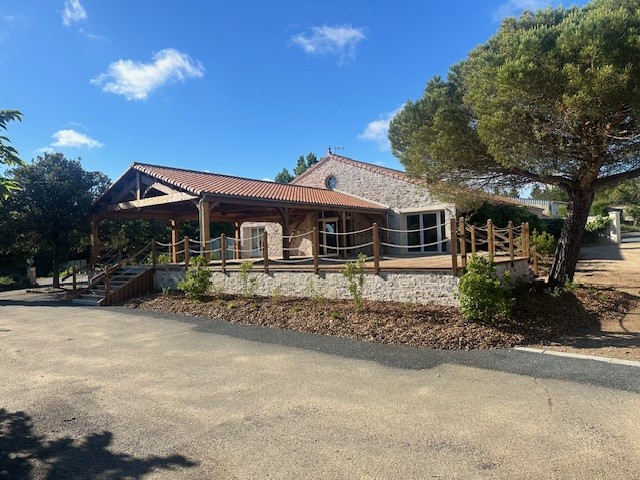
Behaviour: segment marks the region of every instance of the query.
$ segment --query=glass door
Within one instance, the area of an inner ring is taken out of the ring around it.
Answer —
[[[338,236],[336,235],[338,231],[338,219],[320,219],[318,229],[320,233],[320,255],[338,254],[337,245],[338,247]]]
[[[264,227],[250,228],[251,245],[250,243],[251,253],[251,257],[261,257],[263,254],[262,250],[263,248],[263,243]]]
[[[409,252],[443,252],[443,246],[442,241],[445,237],[444,222],[444,211],[439,212],[435,212],[412,214],[406,216],[407,242]]]

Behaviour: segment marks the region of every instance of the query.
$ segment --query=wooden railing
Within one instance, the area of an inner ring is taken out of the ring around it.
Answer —
[[[456,276],[465,268],[469,254],[484,252],[492,257],[499,257],[503,262],[506,256],[512,264],[516,258],[530,257],[529,236],[529,223],[523,223],[517,227],[511,222],[504,228],[497,228],[490,219],[486,225],[480,227],[467,224],[463,217],[458,220],[452,219],[449,226],[450,238],[446,238],[443,224],[415,230],[400,230],[383,227],[374,223],[371,227],[353,232],[337,233],[322,232],[315,228],[308,232],[283,237],[283,258],[271,256],[269,252],[269,239],[266,231],[257,237],[229,240],[224,234],[205,243],[185,237],[177,243],[151,242],[152,264],[156,264],[160,257],[171,260],[165,263],[188,265],[194,255],[203,256],[209,265],[222,271],[238,269],[241,262],[248,260],[261,261],[260,267],[266,273],[275,268],[281,268],[285,265],[318,273],[322,270],[335,270],[354,258],[361,252],[366,254],[367,270],[378,274],[383,268],[381,261],[415,256],[417,250],[435,249],[445,256],[448,249],[451,260],[451,272]],[[408,245],[408,237],[413,234],[425,243]],[[256,251],[246,247],[253,242],[261,244],[259,255],[255,255]],[[303,251],[301,245],[304,239],[307,246]],[[423,253],[417,255],[431,256],[433,252]],[[390,251],[400,252],[400,256],[394,256]],[[426,238],[439,238],[429,243]],[[391,235],[396,239],[394,244],[390,239]]]
[[[132,278],[125,284],[118,288],[112,291],[110,287],[111,273],[118,269],[114,267],[108,267],[105,272],[105,296],[103,300],[99,302],[99,305],[104,306],[119,302],[150,292],[154,287],[154,279],[155,269],[151,267]]]
[[[486,252],[491,258],[508,256],[512,266],[516,257],[531,259],[529,222],[524,222],[516,227],[510,220],[506,228],[497,228],[489,218],[485,226],[480,227],[472,225],[467,225],[465,218],[461,217],[458,221],[451,219],[450,227],[452,242],[451,254],[452,258],[452,271],[454,275],[458,275],[458,269],[466,266],[468,253],[475,254],[479,252]],[[461,260],[461,265],[457,266],[458,252]]]

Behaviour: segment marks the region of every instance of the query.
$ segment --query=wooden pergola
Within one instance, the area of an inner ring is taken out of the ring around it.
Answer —
[[[336,212],[339,216],[344,231],[347,213],[360,213],[374,222],[386,223],[387,207],[332,190],[284,184],[182,169],[137,163],[133,163],[93,205],[91,237],[92,245],[92,262],[97,262],[100,250],[98,230],[101,221],[110,218],[133,219],[158,219],[167,221],[171,226],[171,244],[178,244],[179,226],[182,221],[198,220],[201,242],[209,242],[210,222],[215,221],[228,222],[234,225],[236,240],[240,240],[240,228],[243,222],[261,222],[278,223],[282,226],[283,242],[283,256],[287,259],[286,238],[294,228],[311,213],[317,215],[324,211]]]

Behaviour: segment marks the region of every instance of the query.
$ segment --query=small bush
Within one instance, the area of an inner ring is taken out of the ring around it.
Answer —
[[[606,232],[608,226],[613,220],[608,216],[598,216],[593,220],[586,224],[583,239],[583,243],[588,244],[596,244],[601,243],[605,240]]]
[[[16,282],[11,277],[7,276],[0,276],[0,287],[9,287],[15,284]]]
[[[156,264],[160,264],[160,265],[164,264],[168,264],[172,263],[171,256],[166,253],[162,253],[164,254],[159,254],[156,259]]]
[[[515,301],[510,275],[507,271],[502,279],[497,275],[496,265],[491,259],[472,255],[466,266],[466,272],[460,280],[458,297],[460,302],[461,315],[466,319],[486,323],[493,323],[498,315],[510,319]]]
[[[200,300],[208,290],[210,285],[211,272],[207,268],[207,262],[204,257],[194,257],[186,274],[186,279],[178,284],[178,289],[184,292],[187,298],[194,301],[200,301]]]
[[[253,268],[253,263],[249,261],[246,261],[241,264],[240,269],[240,277],[242,281],[243,285],[243,296],[247,298],[253,295],[257,287],[257,279],[255,276],[251,276],[250,273]]]
[[[542,255],[553,255],[555,251],[557,243],[553,235],[545,231],[539,233],[538,230],[534,229],[530,237],[530,247],[536,252]]]
[[[348,289],[357,309],[361,308],[362,304],[364,281],[364,268],[366,256],[361,252],[355,262],[347,262],[344,267],[343,274],[346,277],[348,285]]]
[[[282,297],[282,289],[281,285],[277,285],[273,290],[271,294],[271,299],[273,303],[278,303],[281,301]]]
[[[315,303],[321,304],[324,300],[324,296],[322,292],[316,285],[312,278],[307,283],[305,290],[306,296],[312,299]]]

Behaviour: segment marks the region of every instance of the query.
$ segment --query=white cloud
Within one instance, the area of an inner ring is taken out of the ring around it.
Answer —
[[[119,60],[110,64],[107,71],[90,80],[92,84],[102,87],[103,91],[122,95],[128,100],[142,100],[147,99],[150,93],[167,83],[173,81],[184,81],[188,78],[203,78],[205,69],[201,62],[194,61],[186,54],[170,48],[159,51],[153,55],[153,62],[147,64],[131,60]]]
[[[531,10],[533,11],[542,9],[548,6],[552,6],[553,2],[549,0],[508,0],[508,1],[500,5],[497,9],[493,11],[493,16],[494,20],[498,21],[506,17],[519,15],[523,10]]]
[[[382,151],[386,151],[390,150],[390,144],[388,137],[389,124],[392,119],[399,110],[399,109],[381,116],[380,119],[369,122],[363,132],[358,135],[358,139],[365,141],[370,141],[378,144],[379,149]]]
[[[310,32],[294,35],[290,40],[291,43],[300,47],[307,53],[316,55],[327,54],[338,54],[341,60],[348,58],[354,58],[357,45],[362,41],[366,39],[363,28],[355,28],[348,25],[333,27],[324,25],[312,27]]]
[[[48,147],[44,147],[36,149],[35,152],[37,154],[50,154],[54,153],[55,150],[51,147],[47,146]]]
[[[67,26],[87,19],[87,14],[84,8],[80,2],[80,0],[65,0],[64,9],[62,15],[63,24]]]
[[[104,145],[96,140],[89,137],[72,129],[66,129],[55,132],[51,137],[56,140],[50,144],[53,147],[75,147],[100,148],[104,146]]]

